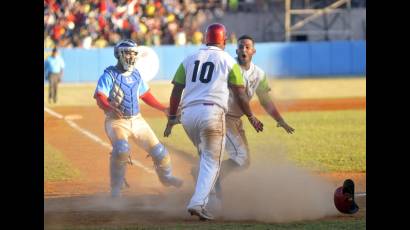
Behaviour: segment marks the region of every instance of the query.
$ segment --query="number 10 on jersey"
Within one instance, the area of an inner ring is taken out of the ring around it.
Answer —
[[[213,74],[214,68],[215,67],[213,63],[211,62],[205,62],[201,67],[199,79],[202,83],[206,83],[210,82]],[[196,82],[198,69],[199,69],[200,61],[196,59],[194,69],[193,71],[192,82]]]

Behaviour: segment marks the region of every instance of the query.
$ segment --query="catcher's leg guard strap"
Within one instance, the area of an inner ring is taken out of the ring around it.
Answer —
[[[127,141],[125,140],[117,140],[113,145],[113,150],[112,152],[113,156],[117,157],[117,156],[121,157],[121,155],[128,155],[129,149],[129,145]]]
[[[113,158],[116,160],[119,165],[125,164],[127,162],[129,154],[129,145],[127,141],[125,140],[116,140],[118,141],[114,142],[112,154]]]
[[[168,152],[164,145],[160,143],[155,146],[154,146],[150,152],[151,157],[152,156],[155,166],[156,171],[161,181],[166,180],[172,176],[171,160]]]
[[[125,173],[125,165],[126,165],[129,153],[129,146],[127,141],[125,140],[117,140],[113,145],[113,149],[112,154],[110,160],[110,169],[112,196],[119,196],[123,181],[124,181]]]
[[[152,157],[155,163],[159,162],[158,163],[162,161],[162,160],[168,156],[168,152],[164,145],[160,143],[159,143],[153,147],[150,152],[150,154]]]

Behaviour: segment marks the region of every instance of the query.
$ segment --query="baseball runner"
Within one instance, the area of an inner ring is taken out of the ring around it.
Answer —
[[[160,143],[158,139],[150,127],[140,114],[139,99],[143,100],[147,104],[167,114],[167,108],[158,102],[150,92],[148,86],[143,80],[138,70],[134,67],[137,56],[137,44],[131,40],[122,40],[114,47],[114,55],[118,61],[116,65],[107,67],[98,81],[94,96],[99,107],[104,110],[106,116],[105,123],[105,131],[110,140],[113,147],[111,154],[110,161],[111,197],[119,197],[124,180],[126,164],[130,153],[130,149],[128,141],[130,137],[152,157],[155,169],[160,181],[164,186],[173,186],[178,187],[182,186],[183,181],[172,175],[171,159],[167,150],[164,145]]]
[[[170,99],[170,111],[168,119],[167,127],[164,132],[164,136],[170,135],[170,127],[178,123],[177,112],[180,101],[181,103],[181,122],[185,131],[197,149],[200,158],[199,167],[199,171],[194,193],[187,207],[189,214],[198,216],[202,220],[211,220],[215,218],[205,208],[210,193],[213,188],[218,175],[223,155],[226,128],[225,121],[225,115],[228,110],[229,87],[235,97],[237,97],[239,105],[247,116],[250,122],[257,132],[263,131],[263,124],[253,115],[249,106],[244,86],[244,81],[240,71],[240,67],[236,62],[228,53],[224,51],[226,42],[226,30],[223,24],[216,23],[208,26],[206,32],[206,46],[202,47],[200,50],[184,59],[175,73],[172,83],[174,84]],[[181,95],[184,90],[184,93],[181,100]]]
[[[295,130],[286,123],[280,114],[269,94],[271,88],[269,87],[267,77],[263,70],[261,69],[252,62],[252,58],[256,51],[253,38],[247,35],[243,35],[238,40],[236,52],[237,56],[237,61],[240,66],[241,72],[244,78],[247,100],[251,100],[255,93],[258,97],[260,103],[264,109],[277,123],[277,127],[282,127],[287,133],[292,134]],[[229,157],[228,159],[222,162],[220,177],[217,182],[215,187],[216,197],[211,195],[212,199],[216,198],[218,203],[221,199],[220,180],[222,179],[235,170],[239,170],[248,168],[250,164],[250,160],[248,143],[243,126],[241,118],[244,114],[237,100],[232,91],[231,90],[228,103],[228,112],[226,116],[226,142],[225,149]]]

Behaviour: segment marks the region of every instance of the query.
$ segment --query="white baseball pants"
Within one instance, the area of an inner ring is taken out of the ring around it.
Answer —
[[[216,104],[204,103],[189,106],[182,110],[181,121],[183,127],[190,139],[196,147],[200,156],[199,171],[194,193],[187,207],[188,209],[198,205],[204,207],[208,202],[208,198],[210,193],[213,188],[219,173],[220,167],[223,157],[223,153],[225,145],[225,111]]]
[[[226,144],[225,148],[228,155],[230,159],[234,161],[240,166],[244,166],[245,164],[249,164],[250,160],[248,144],[243,125],[241,118],[231,116],[227,115],[226,118]]]
[[[130,137],[141,147],[146,151],[149,152],[153,147],[159,143],[159,140],[151,128],[145,120],[140,113],[134,117],[130,119],[114,119],[107,117],[105,121],[105,130],[107,135],[112,143],[119,139],[123,139],[126,140]]]

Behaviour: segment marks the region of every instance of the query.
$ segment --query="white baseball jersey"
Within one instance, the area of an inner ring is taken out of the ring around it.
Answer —
[[[228,84],[240,86],[244,86],[244,82],[240,72],[240,67],[232,57],[226,51],[214,46],[207,46],[200,49],[199,51],[192,55],[187,57],[180,65],[174,77],[173,83],[177,83],[185,86],[185,87],[182,97],[181,105],[182,109],[188,106],[207,102],[216,104],[223,108],[226,112],[228,109],[228,101],[229,93]]]
[[[262,69],[255,65],[251,61],[250,65],[250,69],[246,70],[241,66],[240,67],[244,80],[246,89],[246,93],[249,101],[255,93],[269,92],[271,90],[269,86],[267,78],[265,73]],[[229,107],[228,111],[228,115],[236,117],[240,117],[244,114],[238,103],[237,98],[233,94],[231,90],[230,91],[229,99],[228,103]]]
[[[228,101],[229,93],[228,84],[244,87],[244,80],[241,74],[239,66],[231,56],[220,48],[212,46],[208,46],[202,48],[194,54],[187,57],[180,65],[173,79],[173,84],[185,85],[182,97],[181,108],[182,106],[181,121],[185,131],[193,143],[197,148],[200,155],[200,163],[197,182],[195,186],[195,191],[188,205],[188,209],[197,206],[204,206],[208,203],[209,195],[217,179],[221,162],[223,158],[223,152],[225,144],[225,116],[228,109]]]

